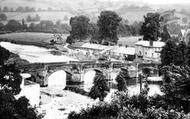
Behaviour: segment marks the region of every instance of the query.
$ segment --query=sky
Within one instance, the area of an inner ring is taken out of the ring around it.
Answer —
[[[190,0],[128,0],[130,1],[134,1],[147,3],[152,4],[179,4],[190,3]],[[104,0],[107,1],[128,1],[126,0]]]
[[[140,0],[146,3],[155,4],[180,4],[183,3],[181,4],[186,3],[190,3],[190,0]]]

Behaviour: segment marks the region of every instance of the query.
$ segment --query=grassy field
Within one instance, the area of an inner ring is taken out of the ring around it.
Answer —
[[[55,47],[50,44],[50,40],[53,39],[53,34],[49,33],[45,33],[29,32],[21,32],[19,33],[15,33],[1,34],[0,37],[0,41],[6,41],[19,44],[32,45],[43,47],[49,48],[53,48]],[[131,46],[135,46],[135,43],[138,42],[139,37],[140,38],[142,38],[142,36],[130,36],[128,37],[120,37],[118,41],[118,44],[122,44],[124,46],[126,45]],[[65,34],[64,33],[63,38],[65,41],[66,39],[68,35],[69,34]]]
[[[144,38],[141,36],[130,36],[128,37],[120,37],[118,41],[118,44],[121,44],[123,46],[127,46],[125,45],[134,47],[135,45],[135,43],[137,43],[140,37],[140,39]]]
[[[49,33],[43,33],[27,32],[22,32],[20,33],[14,33],[4,34],[0,35],[0,41],[6,41],[19,44],[32,45],[43,47],[49,48],[53,48],[55,47],[50,44],[50,40],[53,39],[53,34]],[[67,35],[66,33],[63,37],[63,39],[66,39]]]

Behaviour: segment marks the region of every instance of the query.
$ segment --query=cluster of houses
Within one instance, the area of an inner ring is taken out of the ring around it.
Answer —
[[[97,44],[87,43],[81,43],[81,42],[70,45],[69,47],[74,50],[85,51],[85,53],[87,57],[91,55],[97,56],[109,56],[107,60],[113,61],[117,61],[120,60],[120,61],[124,60],[133,61],[137,59],[144,61],[151,62],[160,62],[160,52],[165,44],[164,42],[156,41],[147,41],[139,40],[133,45],[135,46],[106,46]]]

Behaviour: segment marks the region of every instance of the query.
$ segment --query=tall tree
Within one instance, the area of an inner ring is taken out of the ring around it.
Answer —
[[[20,30],[22,30],[22,26],[18,21],[14,20],[9,20],[6,26],[6,29],[13,32]]]
[[[100,39],[105,41],[106,42],[117,43],[118,39],[117,35],[117,31],[119,24],[122,19],[123,18],[119,17],[119,15],[113,11],[102,11],[100,14],[97,24],[99,28],[99,31]]]
[[[89,93],[89,96],[94,99],[100,98],[98,99],[101,101],[103,101],[106,96],[108,91],[109,91],[108,83],[106,79],[105,78],[105,77],[102,72],[98,71],[96,71],[96,76],[95,76],[93,84],[94,84],[91,89]]]
[[[143,35],[143,39],[146,40],[148,40],[157,41],[159,36],[160,36],[160,22],[159,24],[160,20],[160,14],[158,13],[149,13],[145,16],[144,17],[144,22],[141,28],[141,35]]]
[[[166,25],[163,27],[163,32],[161,34],[161,41],[165,42],[171,38]]]
[[[87,38],[88,37],[88,33],[89,21],[91,20],[87,17],[82,15],[80,16],[71,17],[70,21],[71,29],[70,34],[71,38],[76,39],[81,41]]]
[[[177,46],[175,56],[174,64],[177,65],[184,65],[185,63],[186,57],[186,53],[185,55],[186,49],[187,47],[185,42],[183,41],[181,41]]]
[[[172,63],[174,63],[176,56],[175,58],[176,48],[177,46],[175,42],[171,40],[167,41],[165,46],[163,48],[161,52],[161,57],[160,55],[161,59],[162,66],[169,65]]]
[[[7,18],[6,14],[2,14],[4,13],[0,14],[0,21],[6,21],[7,19]]]
[[[190,66],[190,41],[187,46],[185,54],[186,54],[186,60],[185,60],[187,65]]]
[[[115,80],[117,81],[118,92],[119,91],[126,91],[127,89],[127,84],[130,79],[130,78],[129,74],[128,69],[122,68],[118,75],[117,76]]]

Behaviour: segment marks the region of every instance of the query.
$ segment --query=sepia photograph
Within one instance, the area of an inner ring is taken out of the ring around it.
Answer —
[[[190,119],[190,0],[0,0],[0,119]]]

